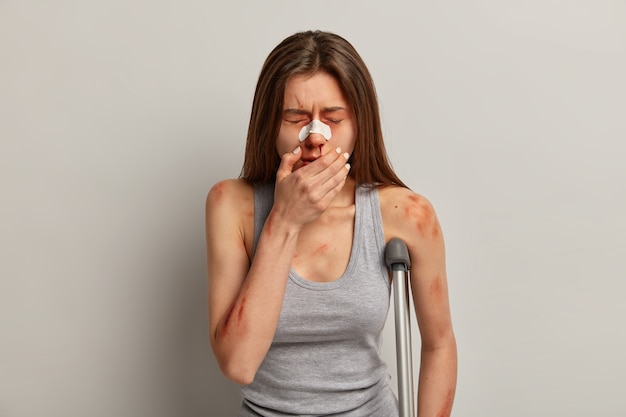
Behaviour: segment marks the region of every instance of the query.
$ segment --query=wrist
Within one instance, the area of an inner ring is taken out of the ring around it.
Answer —
[[[286,216],[282,215],[276,210],[272,209],[269,214],[266,220],[263,230],[269,235],[282,235],[288,237],[297,237],[299,233],[302,228],[302,225],[297,223],[288,221]]]

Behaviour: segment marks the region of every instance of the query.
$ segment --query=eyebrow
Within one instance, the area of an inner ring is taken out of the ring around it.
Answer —
[[[302,115],[307,115],[310,113],[309,112],[303,109],[290,108],[283,110],[283,113],[287,114]],[[326,107],[321,110],[321,113],[331,113],[348,110],[346,108],[339,106],[334,106],[330,107]]]

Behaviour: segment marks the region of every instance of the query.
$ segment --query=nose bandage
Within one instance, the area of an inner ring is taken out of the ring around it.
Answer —
[[[331,128],[327,125],[319,120],[316,119],[311,121],[308,125],[304,126],[299,133],[299,141],[302,142],[312,133],[316,133],[320,134],[328,141],[331,137]]]

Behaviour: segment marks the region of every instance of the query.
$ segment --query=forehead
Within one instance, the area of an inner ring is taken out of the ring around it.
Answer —
[[[336,106],[347,107],[347,102],[345,98],[340,85],[336,78],[325,72],[318,72],[311,75],[295,75],[288,80],[285,88],[284,99],[284,107],[291,107],[300,108],[314,106]]]

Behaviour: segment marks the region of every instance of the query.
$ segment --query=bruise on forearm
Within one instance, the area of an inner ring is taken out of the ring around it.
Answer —
[[[219,337],[223,337],[227,335],[232,325],[238,326],[242,320],[246,302],[246,297],[244,296],[241,301],[236,303],[231,306],[226,314],[224,319],[221,325],[218,329],[217,334]]]
[[[436,416],[439,417],[449,417],[451,414],[454,398],[454,390],[450,389],[446,395],[445,400],[440,410]]]

